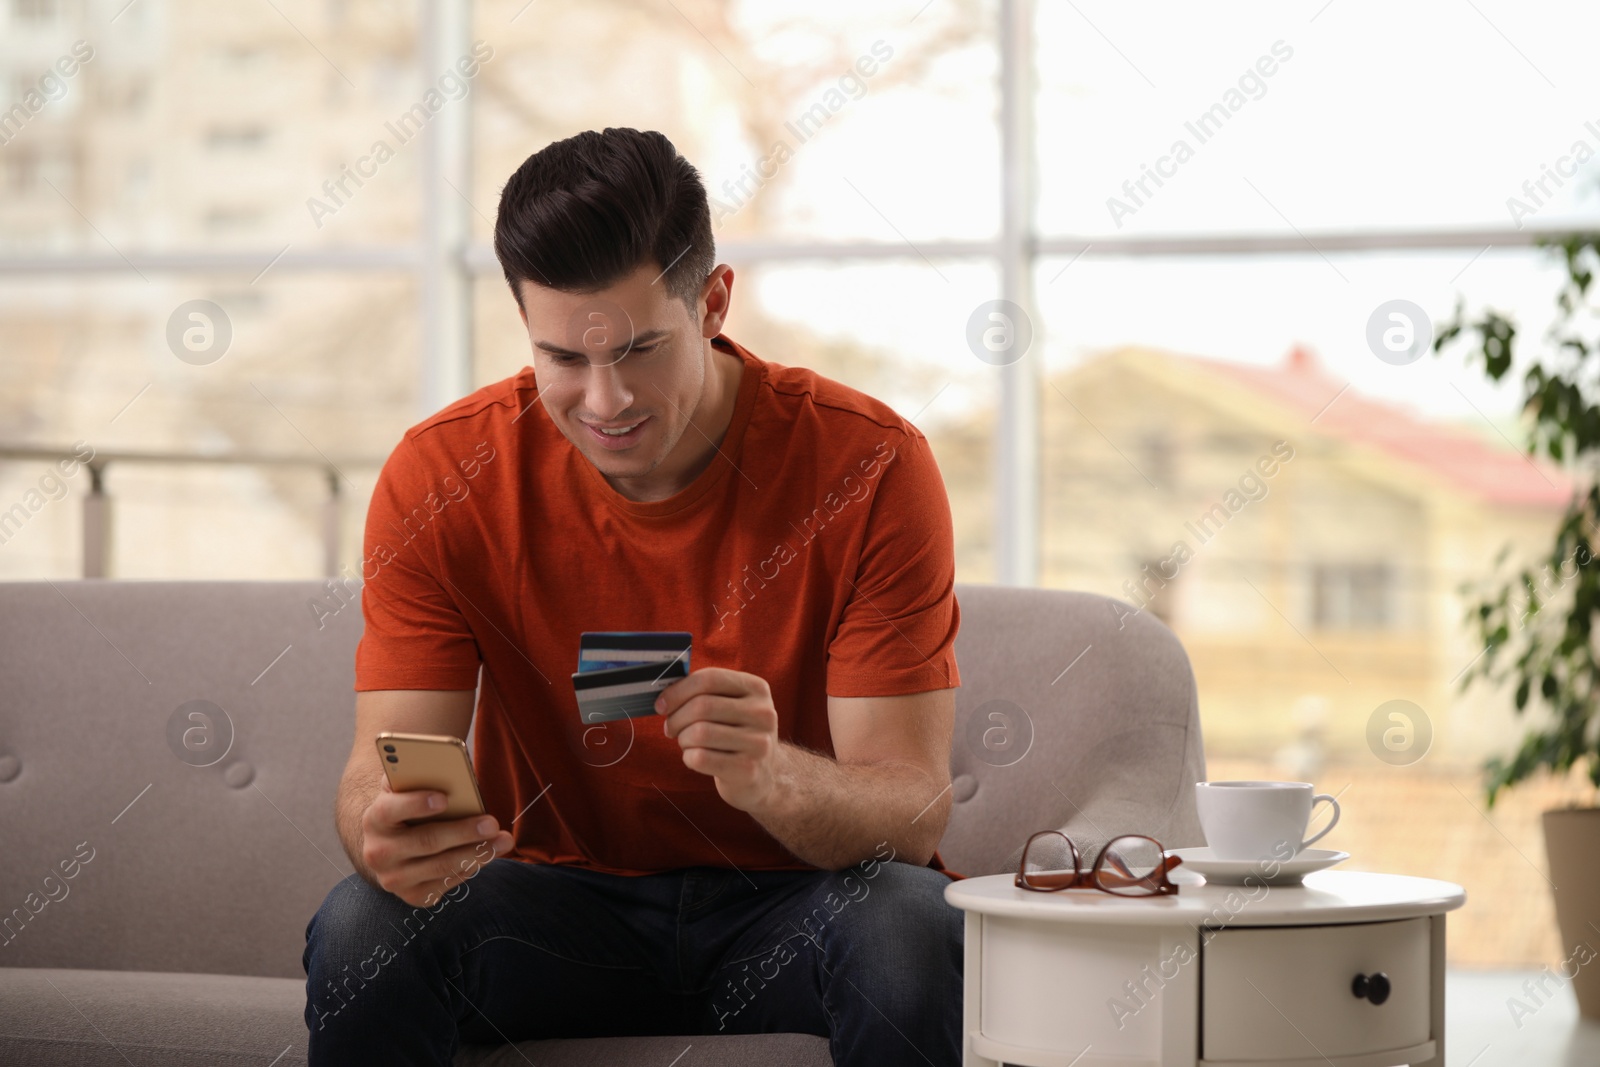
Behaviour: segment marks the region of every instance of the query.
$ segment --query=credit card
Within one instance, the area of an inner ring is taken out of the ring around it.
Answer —
[[[686,657],[664,663],[651,662],[572,673],[572,679],[582,722],[587,724],[654,715],[654,701],[661,690],[689,674]]]
[[[689,632],[585,632],[580,635],[580,652],[577,671],[585,672],[651,662],[667,662],[681,657],[685,665],[689,665],[692,636]]]

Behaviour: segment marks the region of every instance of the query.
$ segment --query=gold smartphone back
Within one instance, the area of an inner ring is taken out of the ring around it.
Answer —
[[[483,814],[484,808],[469,756],[462,740],[451,736],[385,732],[378,733],[376,741],[378,752],[392,791],[437,790],[447,795],[447,806],[440,813],[416,820],[408,820],[408,825]]]

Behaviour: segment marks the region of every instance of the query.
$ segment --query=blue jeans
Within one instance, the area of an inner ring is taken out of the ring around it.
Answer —
[[[826,1036],[836,1065],[960,1064],[963,914],[942,899],[948,877],[925,867],[873,860],[841,871],[752,871],[699,867],[634,877],[501,858],[491,861],[429,908],[413,907],[352,874],[333,888],[305,930],[310,1067],[338,1064],[449,1065],[460,1043],[487,1044],[555,1037],[795,1032]]]

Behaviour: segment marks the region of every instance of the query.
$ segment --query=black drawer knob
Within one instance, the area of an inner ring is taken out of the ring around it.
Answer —
[[[1352,983],[1352,992],[1355,997],[1368,1000],[1374,1005],[1382,1005],[1388,998],[1391,991],[1391,983],[1387,976],[1380,971],[1369,976],[1364,974],[1357,974]]]

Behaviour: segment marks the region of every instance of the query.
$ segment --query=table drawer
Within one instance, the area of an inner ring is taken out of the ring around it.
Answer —
[[[1430,1039],[1430,924],[1427,917],[1388,922],[1300,927],[1231,928],[1214,931],[1208,944],[1202,935],[1201,1043],[1203,1059],[1214,1061],[1302,1059],[1359,1055],[1419,1045]],[[1357,976],[1381,974],[1388,980],[1389,994],[1380,1004],[1358,997],[1351,988]]]

